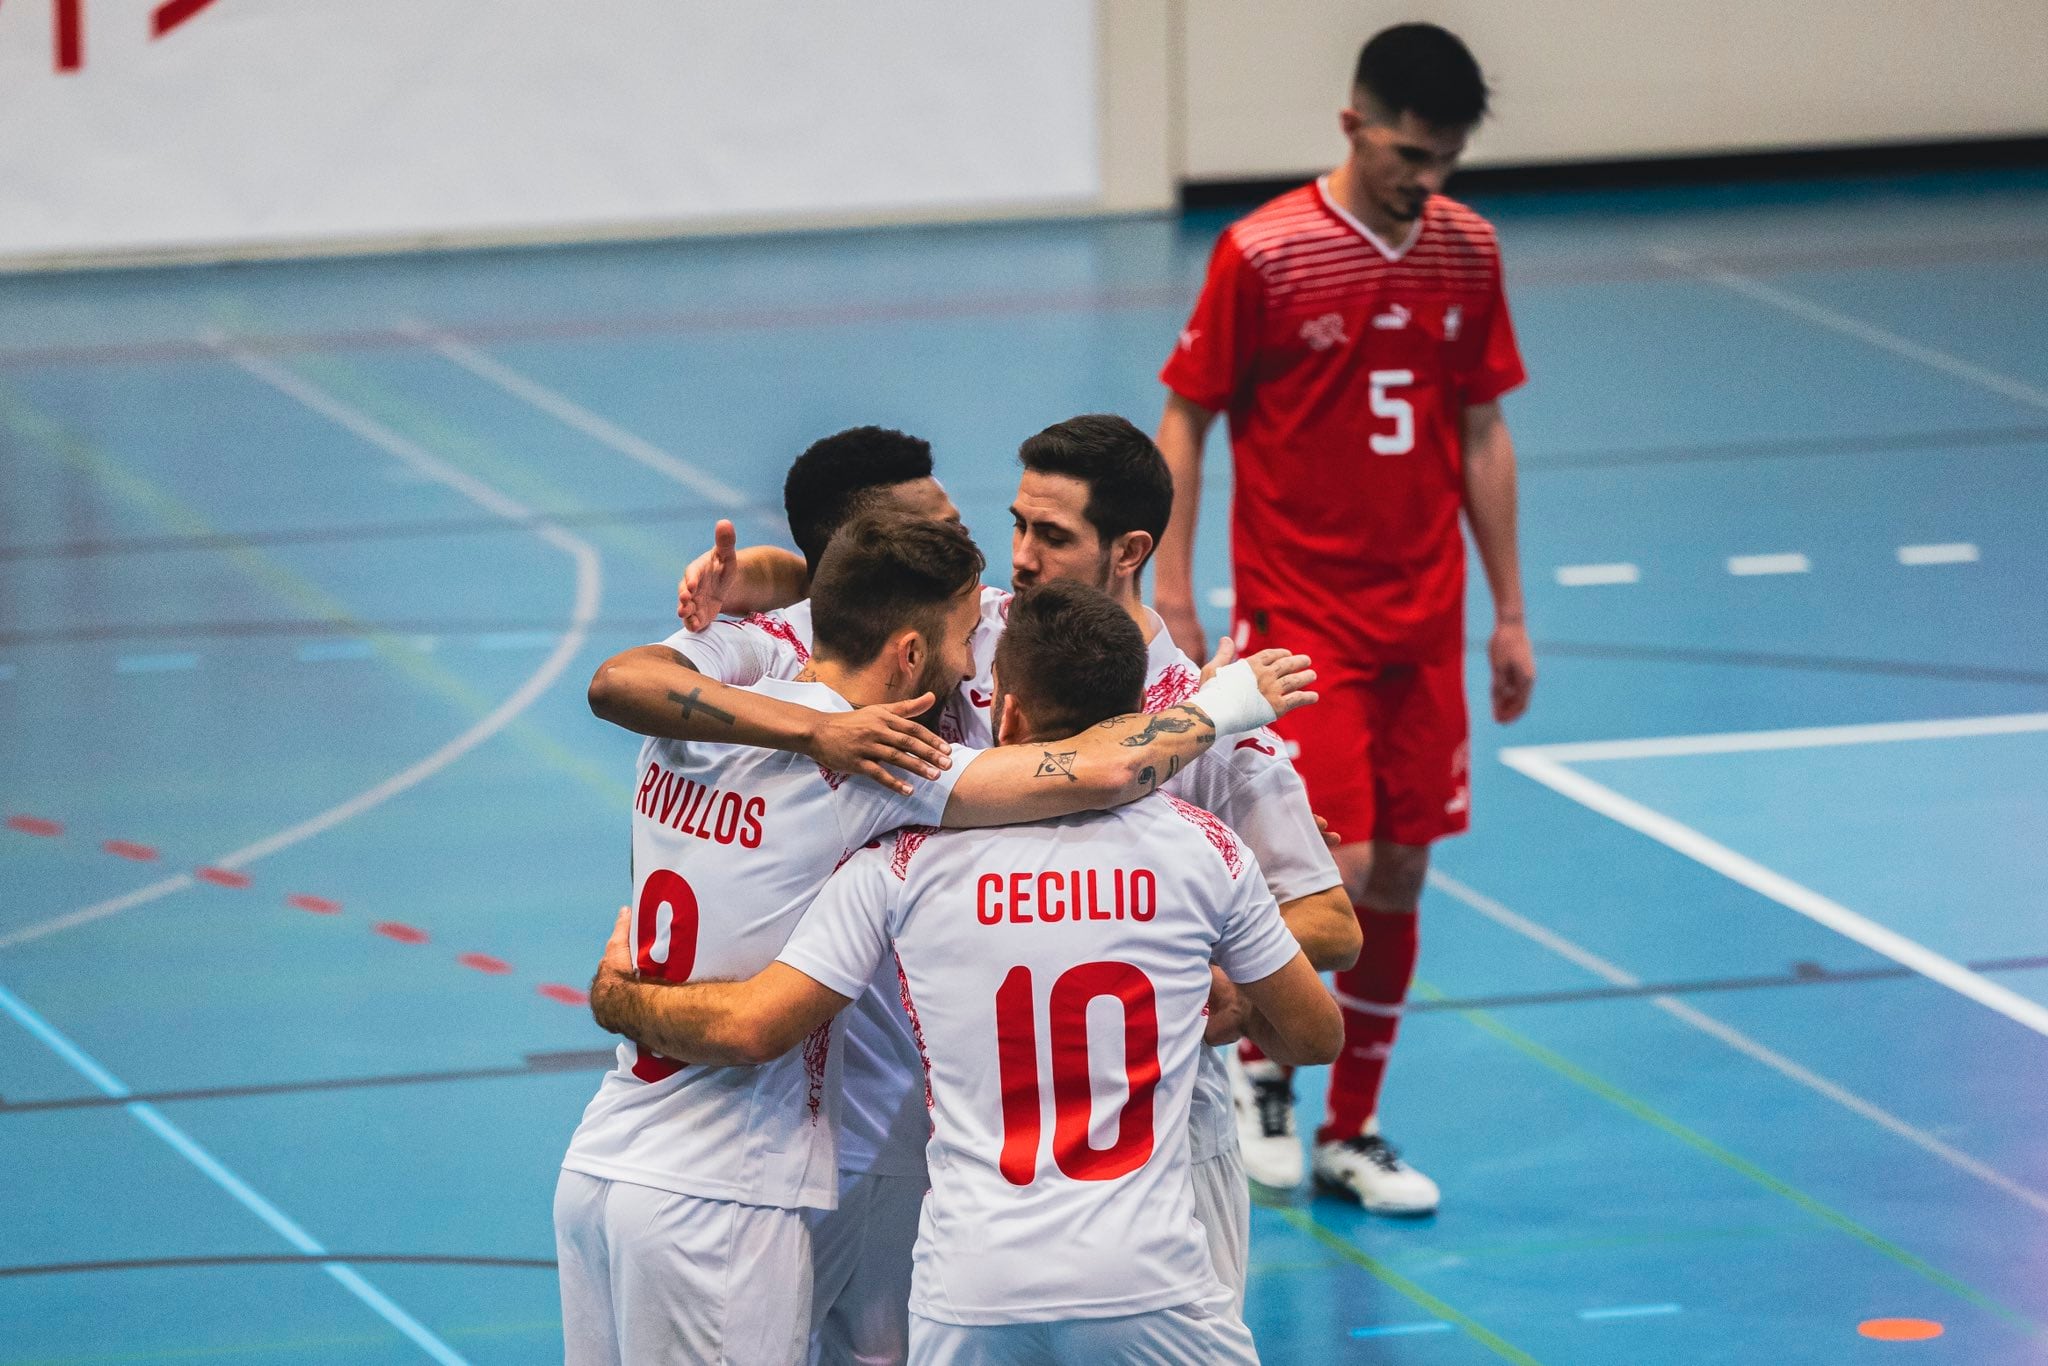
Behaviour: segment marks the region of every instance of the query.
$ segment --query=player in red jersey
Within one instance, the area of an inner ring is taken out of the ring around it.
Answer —
[[[1365,936],[1359,962],[1335,979],[1347,1044],[1332,1072],[1328,1112],[1313,1149],[1316,1177],[1383,1213],[1423,1214],[1437,1206],[1436,1185],[1400,1160],[1377,1132],[1377,1097],[1415,962],[1416,920],[1431,841],[1467,828],[1469,743],[1462,674],[1465,555],[1458,515],[1469,523],[1496,607],[1489,651],[1493,716],[1508,723],[1526,710],[1534,680],[1516,548],[1514,454],[1498,400],[1524,380],[1491,225],[1440,191],[1486,108],[1487,89],[1473,56],[1455,36],[1430,24],[1402,24],[1379,33],[1362,48],[1350,104],[1339,112],[1350,155],[1330,174],[1265,204],[1222,234],[1194,313],[1161,374],[1169,392],[1157,441],[1174,473],[1174,516],[1159,551],[1156,603],[1180,644],[1199,656],[1205,636],[1196,609],[1191,568],[1203,441],[1216,413],[1228,413],[1234,461],[1232,540],[1237,641],[1245,649],[1282,641],[1316,656],[1323,704],[1277,727],[1294,748],[1315,809],[1345,838],[1337,857]],[[1250,1050],[1237,1089],[1247,1170],[1265,1184],[1293,1186],[1303,1175],[1288,1075]]]

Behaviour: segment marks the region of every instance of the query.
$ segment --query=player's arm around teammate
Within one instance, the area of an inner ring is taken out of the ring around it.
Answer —
[[[591,1009],[598,1024],[669,1057],[707,1065],[750,1065],[768,1062],[790,1051],[853,1000],[779,960],[745,981],[671,983],[638,978],[629,942],[632,908],[622,907],[591,988]],[[1342,1020],[1308,959],[1298,954],[1285,968],[1255,982],[1236,984],[1268,1056],[1292,1065],[1311,1066],[1331,1062],[1342,1047]],[[811,913],[830,918],[833,882]],[[874,941],[874,961],[863,976],[871,976],[887,946],[885,936]]]
[[[987,751],[975,756],[953,790],[944,824],[966,826],[1027,821],[1132,801],[1159,786],[1212,746],[1219,736],[1246,732],[1316,700],[1308,658],[1275,650],[1227,664],[1186,703],[1161,712],[1124,715],[1064,740],[1030,750]],[[904,791],[908,785],[881,767],[885,762],[929,779],[952,762],[939,740],[910,721],[905,713],[931,704],[931,694],[833,717],[805,707],[724,685],[696,671],[682,654],[665,646],[643,646],[624,652],[601,665],[589,689],[593,713],[637,733],[669,738],[743,744],[803,753],[836,770],[857,772]],[[889,643],[894,668],[911,678],[929,668],[922,633],[905,628]]]

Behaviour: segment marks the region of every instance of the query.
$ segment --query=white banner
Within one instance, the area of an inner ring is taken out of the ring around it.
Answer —
[[[558,234],[1092,203],[1098,196],[1094,0],[862,0],[726,0],[0,0],[0,258]]]

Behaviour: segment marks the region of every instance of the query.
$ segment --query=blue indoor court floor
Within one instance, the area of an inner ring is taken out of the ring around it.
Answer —
[[[560,1357],[549,1207],[558,1159],[604,1063],[580,995],[624,891],[631,740],[588,715],[582,686],[602,657],[672,630],[673,580],[723,514],[749,539],[778,539],[781,472],[816,435],[872,421],[930,436],[947,483],[1002,574],[1017,442],[1051,421],[1094,409],[1157,417],[1156,369],[1185,317],[1220,214],[0,278],[0,1074],[0,1366],[136,1362],[543,1362]],[[1474,730],[1475,830],[1440,847],[1425,909],[1421,982],[1389,1077],[1386,1130],[1446,1191],[1435,1219],[1392,1223],[1306,1192],[1257,1209],[1248,1317],[1269,1363],[2048,1362],[2048,172],[1481,199],[1500,227],[1530,384],[1506,404],[1522,459],[1523,556],[1542,679],[1524,722]],[[1197,575],[1223,625],[1227,451],[1212,445]],[[1858,1326],[1891,1318],[1941,1324],[1938,1338],[1874,1341]]]

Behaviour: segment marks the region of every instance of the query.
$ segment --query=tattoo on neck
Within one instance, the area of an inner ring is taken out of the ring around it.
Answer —
[[[1069,782],[1077,782],[1078,778],[1073,769],[1078,751],[1071,750],[1057,753],[1046,749],[1042,754],[1042,761],[1033,776],[1040,778],[1063,777]]]
[[[683,720],[688,720],[698,713],[729,726],[736,723],[735,715],[702,700],[702,688],[694,688],[687,694],[681,694],[672,690],[667,692],[667,699],[679,706]]]

